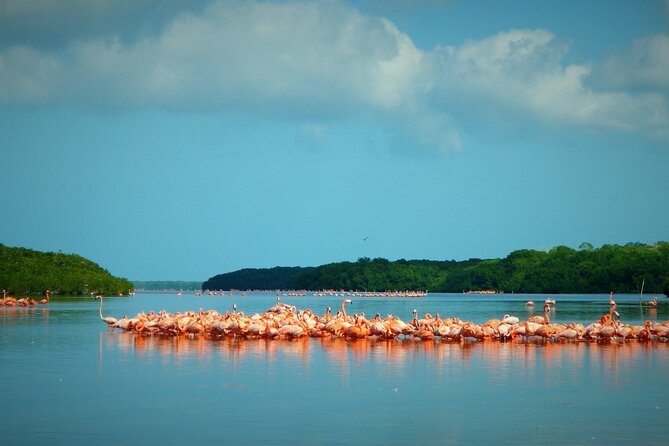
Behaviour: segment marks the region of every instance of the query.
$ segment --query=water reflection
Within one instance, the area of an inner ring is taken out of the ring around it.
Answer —
[[[113,432],[120,438],[149,438],[160,445],[226,444],[467,444],[527,442],[528,434],[546,435],[541,441],[569,444],[666,444],[666,406],[669,399],[669,344],[629,342],[612,344],[493,342],[450,343],[395,340],[298,339],[281,341],[148,336],[109,331],[99,320],[97,301],[83,300],[50,304],[48,308],[0,310],[0,397],[11,403],[13,413],[40,415],[14,417],[0,429],[4,444],[54,444],[87,445],[99,440],[99,432]],[[485,321],[493,315],[515,312],[517,316],[525,315],[523,298],[494,300],[491,305],[448,296],[414,302],[394,302],[393,313],[405,314],[403,305],[422,306],[420,311],[469,316],[470,320]],[[109,313],[116,316],[165,307],[170,311],[197,308],[194,298],[167,298],[110,299]],[[557,302],[560,319],[592,319],[609,308],[605,295],[603,302]],[[638,303],[617,299],[623,318],[648,319],[649,310],[639,308]],[[271,299],[246,295],[244,309],[266,309]],[[365,302],[365,312],[385,311],[386,302]],[[658,318],[666,319],[666,308],[657,308]],[[222,310],[231,303],[219,298]],[[305,298],[302,308],[315,306]]]
[[[626,369],[633,365],[650,365],[653,361],[669,359],[669,345],[633,342],[604,344],[576,343],[506,342],[472,342],[460,343],[418,342],[411,340],[378,340],[370,339],[348,340],[341,338],[299,338],[289,341],[223,339],[213,340],[202,337],[174,336],[137,336],[133,334],[104,331],[99,334],[98,367],[104,367],[104,353],[117,350],[124,355],[132,355],[137,361],[149,363],[157,361],[165,365],[177,365],[197,361],[206,362],[217,357],[232,367],[241,363],[261,361],[269,367],[282,363],[289,362],[308,372],[317,361],[325,361],[344,383],[352,370],[372,366],[388,377],[406,377],[416,363],[430,365],[437,374],[446,372],[455,363],[465,371],[470,371],[482,365],[488,370],[493,383],[506,384],[517,375],[527,378],[536,374],[538,370],[545,371],[545,385],[557,384],[570,379],[577,379],[584,367],[594,374],[598,368],[606,370],[605,375],[617,377],[618,368]],[[616,389],[621,383],[615,380],[607,384]],[[588,367],[597,364],[596,370]]]

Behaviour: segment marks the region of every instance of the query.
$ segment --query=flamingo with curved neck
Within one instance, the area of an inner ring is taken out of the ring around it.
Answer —
[[[116,325],[118,321],[116,318],[110,316],[104,317],[102,313],[103,296],[101,295],[95,297],[100,300],[99,311],[99,316],[102,321],[111,329],[115,328]]]
[[[531,322],[542,324],[548,324],[550,323],[550,319],[548,314],[550,311],[550,305],[546,302],[543,307],[543,316],[535,316],[528,318],[528,321]]]
[[[49,300],[50,300],[50,296],[51,294],[49,290],[46,290],[45,292],[46,298],[38,302],[41,304],[48,304]]]
[[[344,321],[348,320],[347,319],[347,315],[345,309],[345,304],[349,303],[353,303],[351,299],[346,299],[342,301],[341,307],[341,311],[343,315]]]

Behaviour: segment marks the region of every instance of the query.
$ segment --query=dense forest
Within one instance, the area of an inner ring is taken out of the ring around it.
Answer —
[[[40,295],[46,290],[51,290],[52,294],[56,294],[72,296],[94,294],[112,295],[127,294],[133,289],[133,285],[126,279],[115,277],[95,263],[78,255],[36,251],[24,248],[10,247],[0,244],[0,287],[9,293],[17,296],[30,295]]]
[[[140,290],[163,291],[194,290],[198,290],[201,288],[202,282],[198,281],[132,281],[135,289]]]
[[[337,289],[378,291],[401,290],[427,290],[435,292],[454,292],[490,290],[511,293],[582,293],[638,293],[643,282],[645,292],[669,294],[669,243],[660,242],[650,245],[631,243],[624,245],[605,245],[598,249],[585,242],[576,250],[562,245],[545,251],[523,249],[513,252],[503,259],[470,259],[465,261],[395,260],[361,258],[356,262],[332,263],[313,268],[246,269],[214,277],[203,284],[204,289],[306,289],[310,290]]]
[[[225,289],[237,289],[241,290],[260,289],[266,290],[285,289],[295,289],[295,285],[299,276],[304,273],[311,271],[314,268],[308,267],[275,267],[267,269],[260,269],[248,268],[229,273],[221,274],[213,277],[206,281],[202,285],[202,289],[216,290]]]

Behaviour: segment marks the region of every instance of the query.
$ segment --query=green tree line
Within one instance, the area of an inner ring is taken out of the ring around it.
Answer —
[[[195,290],[200,289],[202,282],[200,281],[132,281],[135,288],[139,290],[143,289],[144,290]]]
[[[265,290],[288,289],[295,289],[295,283],[300,274],[310,271],[312,267],[275,267],[262,269],[248,268],[229,273],[220,274],[213,277],[202,283],[202,289],[215,290],[219,290],[238,289],[242,290],[259,289]]]
[[[127,294],[133,289],[133,285],[126,279],[112,276],[109,272],[93,262],[75,254],[67,254],[48,252],[43,252],[17,247],[10,247],[0,244],[0,287],[15,296],[32,295],[39,295],[48,289],[54,294],[73,296],[82,295],[87,295],[91,293],[107,295]]]
[[[515,251],[502,259],[471,259],[463,261],[403,260],[390,261],[382,258],[361,258],[356,262],[341,262],[328,264],[313,268],[298,268],[247,269],[216,276],[203,284],[203,289],[306,289],[310,290],[335,289],[378,291],[403,290],[429,290],[435,292],[453,292],[491,290],[510,293],[605,293],[612,291],[619,293],[638,293],[643,281],[645,291],[652,293],[664,292],[669,295],[669,243],[659,242],[653,244],[629,243],[625,245],[604,245],[600,249],[584,242],[577,250],[564,246],[558,246],[546,251],[524,249]]]

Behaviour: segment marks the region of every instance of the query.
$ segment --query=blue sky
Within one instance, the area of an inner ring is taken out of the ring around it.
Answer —
[[[370,257],[442,260],[503,257],[517,248],[548,249],[557,245],[669,241],[669,1],[383,1],[263,2],[152,0],[4,0],[0,2],[0,242],[6,245],[81,254],[118,275],[135,280],[199,280],[245,267],[306,266]]]

